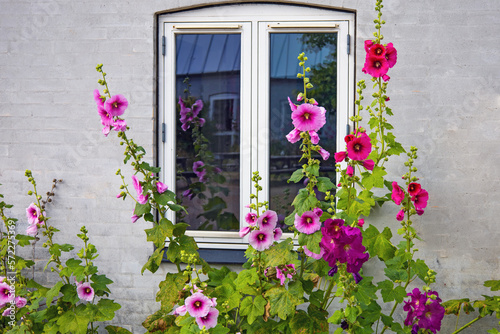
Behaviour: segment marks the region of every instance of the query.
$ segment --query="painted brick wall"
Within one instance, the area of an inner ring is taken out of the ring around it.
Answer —
[[[83,223],[89,228],[91,240],[101,252],[96,264],[116,283],[111,286],[113,296],[122,306],[114,322],[136,333],[144,332],[141,322],[159,306],[154,301],[158,283],[170,268],[164,264],[156,275],[139,273],[153,248],[145,242],[144,223],[130,224],[131,203],[115,200],[121,180],[113,173],[123,165],[117,138],[102,137],[92,95],[98,76],[94,69],[97,63],[104,63],[113,94],[124,93],[130,101],[127,117],[132,136],[147,149],[151,161],[154,142],[155,13],[174,8],[212,2],[195,0],[147,1],[0,0],[0,184],[0,190],[14,206],[11,216],[24,217],[24,209],[30,202],[24,169],[32,169],[42,192],[49,188],[52,178],[61,178],[65,181],[58,187],[54,203],[48,210],[54,225],[62,230],[59,236],[61,241],[73,240]],[[474,298],[488,292],[481,284],[484,280],[500,278],[500,234],[498,196],[500,168],[500,65],[498,37],[500,33],[500,2],[493,0],[468,1],[462,0],[417,1],[387,0],[384,16],[388,21],[383,34],[398,48],[398,64],[391,72],[390,93],[398,139],[407,146],[414,145],[421,149],[417,164],[421,180],[430,194],[429,209],[416,224],[423,239],[419,254],[439,273],[436,288],[444,299],[463,297]],[[361,76],[363,41],[371,36],[374,14],[372,0],[318,0],[302,2],[357,10],[357,76]],[[375,224],[395,226],[396,207],[389,205],[375,212]],[[37,277],[47,283],[55,278],[40,271],[48,257],[43,248],[36,247]],[[466,333],[482,332],[496,322],[490,319]],[[401,167],[390,169],[395,180],[405,171]],[[450,332],[454,325],[452,317],[444,323],[445,332]],[[369,263],[366,272],[375,271],[378,263]],[[21,220],[18,229],[23,232],[27,224]]]

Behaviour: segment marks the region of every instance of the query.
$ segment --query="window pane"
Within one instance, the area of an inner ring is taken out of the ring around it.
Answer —
[[[291,112],[287,98],[295,102],[298,93],[303,91],[303,81],[297,78],[297,74],[302,71],[298,64],[297,56],[304,51],[308,59],[306,63],[311,69],[309,76],[314,88],[308,91],[307,96],[315,98],[327,111],[327,123],[320,131],[320,146],[331,152],[335,152],[336,147],[337,83],[337,33],[273,33],[270,37],[270,150],[270,208],[285,216],[292,212],[291,203],[300,188],[305,186],[301,183],[287,183],[288,177],[304,163],[299,161],[301,154],[299,143],[291,144],[287,141],[286,136],[293,128],[291,117]],[[335,167],[332,159],[322,163],[320,174],[335,179]]]
[[[178,34],[176,38],[176,96],[182,98],[182,103],[177,104],[176,162],[177,168],[176,194],[183,199],[182,203],[188,208],[189,215],[183,212],[177,212],[177,222],[187,222],[193,230],[214,230],[235,231],[239,230],[239,218],[240,153],[240,57],[241,43],[239,34]]]

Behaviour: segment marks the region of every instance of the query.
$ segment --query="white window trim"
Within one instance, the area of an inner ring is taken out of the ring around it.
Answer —
[[[249,195],[253,188],[251,181],[252,171],[259,171],[263,179],[261,184],[265,190],[259,194],[259,200],[264,201],[269,199],[268,185],[269,175],[269,133],[268,99],[269,85],[269,32],[338,32],[337,74],[337,151],[342,149],[343,139],[347,133],[345,125],[349,124],[349,116],[353,114],[354,104],[354,38],[351,38],[351,53],[347,53],[348,35],[354,37],[355,17],[353,13],[329,9],[285,4],[249,3],[200,8],[164,14],[158,17],[159,33],[158,80],[159,102],[158,115],[160,124],[165,124],[165,142],[162,142],[163,133],[159,131],[158,161],[162,167],[161,179],[175,192],[176,184],[175,171],[176,116],[175,77],[175,35],[182,33],[238,33],[242,34],[241,45],[241,71],[240,120],[241,128],[240,159],[240,225],[245,226],[244,216],[250,211],[243,206],[249,203]],[[201,248],[216,248],[245,249],[249,238],[240,238],[238,232],[210,231],[188,231],[188,234],[194,236]],[[163,35],[166,40],[164,57],[161,52]],[[168,218],[174,221],[175,217],[173,212],[169,212]]]

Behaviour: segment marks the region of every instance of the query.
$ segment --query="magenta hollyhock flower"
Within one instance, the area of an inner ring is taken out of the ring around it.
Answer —
[[[286,135],[287,140],[291,143],[295,143],[300,140],[300,131],[298,129],[294,128],[290,133]]]
[[[365,169],[369,170],[373,170],[374,168],[374,161],[370,159],[371,160],[366,160],[362,161],[362,164]]]
[[[174,315],[178,315],[183,316],[186,314],[187,310],[186,305],[182,305],[184,306],[180,306],[176,308],[173,312]]]
[[[275,228],[273,232],[274,234],[274,241],[279,241],[283,233],[281,228]]]
[[[0,283],[0,308],[4,307],[7,304],[13,301],[15,297],[14,295],[14,291],[12,291],[10,285],[5,282],[1,282],[3,283]]]
[[[276,226],[278,221],[278,217],[276,212],[271,210],[267,210],[269,211],[264,212],[258,219],[257,221],[259,229],[264,230],[274,230]]]
[[[276,267],[276,278],[280,280],[280,285],[284,285],[286,278],[285,274],[282,271],[279,267]]]
[[[193,171],[197,176],[199,178],[200,182],[205,182],[206,180],[205,176],[206,174],[206,169],[203,167],[205,166],[203,162],[201,161],[197,161],[193,163]]]
[[[134,214],[134,215],[131,216],[131,220],[133,224],[134,223],[139,219],[139,216],[138,216]]]
[[[341,152],[336,152],[334,155],[334,156],[336,163],[339,163],[343,161],[347,158],[347,152],[345,151]]]
[[[256,213],[249,212],[245,217],[245,221],[250,225],[255,225],[258,219],[258,217]]]
[[[347,143],[347,149],[348,157],[353,160],[362,161],[366,159],[370,153],[372,149],[372,145],[369,136],[365,133],[361,133],[360,137],[355,137]]]
[[[197,122],[199,126],[199,127],[203,127],[205,123],[206,122],[204,118],[197,118]]]
[[[107,125],[103,127],[102,132],[106,137],[108,136],[111,130],[111,126],[109,125]]]
[[[342,263],[347,263],[347,271],[351,273],[357,273],[360,269],[363,263],[367,261],[369,257],[369,254],[365,253],[366,249],[362,244],[362,237],[360,229],[356,227],[346,226],[342,226],[343,232],[337,240],[335,240],[335,245],[333,249],[333,257]]]
[[[321,146],[318,153],[321,155],[322,159],[326,161],[330,157],[330,153],[326,150],[323,148]]]
[[[143,193],[143,189],[138,179],[135,175],[132,175],[133,185],[137,193],[137,202],[140,204],[144,204],[148,202],[148,195],[144,195]]]
[[[325,219],[324,226],[322,229],[322,233],[323,235],[327,235],[332,238],[335,239],[341,238],[340,237],[343,232],[342,227],[344,224],[344,220],[342,219],[332,219],[330,218],[326,220]]]
[[[324,253],[324,249],[322,248],[320,248],[320,254],[313,253],[313,252],[309,250],[306,246],[303,246],[304,253],[308,256],[314,259],[318,260],[322,258]]]
[[[239,234],[240,238],[242,238],[248,234],[249,232],[250,234],[251,228],[247,226],[248,227],[244,227],[240,229]]]
[[[258,251],[263,251],[267,249],[273,244],[274,240],[274,230],[271,230],[265,229],[263,230],[255,230],[250,233],[249,238],[249,242],[252,247]]]
[[[212,306],[212,301],[207,297],[200,292],[196,292],[190,296],[185,299],[185,303],[187,312],[193,317],[203,317],[207,315],[209,311]]]
[[[305,103],[298,106],[296,110],[292,112],[292,122],[295,127],[296,128],[301,131],[318,131],[326,122],[326,110],[322,107],[315,106],[309,103]]]
[[[441,320],[443,319],[445,311],[444,307],[440,304],[442,300],[439,297],[438,293],[434,291],[429,291],[423,294],[416,287],[412,292],[407,294],[411,299],[405,302],[403,309],[404,311],[408,312],[407,316],[404,322],[405,326],[410,326],[416,322],[418,323],[418,328],[431,331],[433,334],[440,330],[441,324]]]
[[[382,75],[382,80],[383,78],[384,82],[386,82],[390,80],[390,76],[387,75],[387,74],[383,74],[385,75]]]
[[[364,219],[363,220],[362,218],[358,220],[358,226],[361,227],[363,226],[365,222]]]
[[[303,94],[301,93],[300,92],[297,96],[296,100],[299,102],[303,100]]]
[[[417,183],[413,182],[408,185],[408,192],[411,197],[416,196],[421,190],[421,185]]]
[[[290,97],[288,97],[288,101],[290,106],[291,111],[294,112],[297,110],[297,105],[296,105],[291,101]]]
[[[98,105],[98,107],[97,109],[100,116],[102,125],[106,126],[110,126],[114,124],[113,116],[110,115],[106,110],[103,105]]]
[[[354,279],[357,285],[363,278],[358,272],[353,272],[355,273],[352,273]]]
[[[433,301],[428,305],[426,305],[424,315],[419,319],[418,324],[419,328],[423,328],[429,330],[433,333],[440,331],[441,327],[441,322],[444,316],[445,312],[445,308],[437,301]]]
[[[17,308],[21,308],[25,306],[27,303],[27,302],[26,298],[18,296],[17,295],[14,300]]]
[[[128,106],[128,102],[126,98],[122,95],[118,94],[113,96],[105,101],[104,106],[105,110],[112,116],[121,116],[125,111]]]
[[[126,131],[127,127],[126,121],[122,119],[118,119],[112,124],[113,126],[115,131],[122,131],[122,132]]]
[[[81,284],[77,282],[76,284],[77,286],[77,291],[78,297],[82,300],[88,301],[92,301],[94,297],[94,289],[91,287],[90,282],[81,283]]]
[[[397,60],[397,50],[393,47],[393,43],[388,43],[386,47],[385,57],[387,60],[389,68],[391,68],[396,64]]]
[[[355,138],[357,138],[352,134],[348,134],[350,135],[346,135],[344,139],[346,144],[353,140]]]
[[[392,188],[392,193],[391,197],[393,201],[394,201],[396,205],[400,205],[401,203],[404,199],[405,195],[403,191],[398,185],[396,181],[395,180],[392,184],[393,190]]]
[[[186,197],[190,200],[192,200],[192,199],[195,195],[192,191],[191,189],[188,189],[186,190],[182,193],[183,198],[184,197]]]
[[[397,213],[396,218],[399,221],[403,221],[405,216],[405,214],[404,210],[401,210]]]
[[[416,209],[417,216],[418,215],[420,216],[424,214],[424,210],[420,209]]]
[[[212,307],[211,307],[206,315],[201,317],[196,317],[196,322],[201,330],[204,326],[206,330],[207,329],[208,329],[216,327],[218,318],[219,312],[216,308]]]
[[[320,139],[319,136],[316,131],[310,131],[309,134],[310,135],[311,143],[315,145],[318,144]]]
[[[26,234],[30,236],[34,236],[36,235],[38,231],[38,227],[37,224],[32,224],[34,225],[29,225],[26,231]]]
[[[387,59],[383,56],[378,56],[371,54],[367,54],[364,66],[362,70],[363,72],[368,74],[372,76],[373,77],[377,78],[381,77],[386,74],[389,68],[389,65]]]
[[[428,198],[428,192],[424,189],[422,188],[416,195],[411,198],[411,199],[413,202],[416,210],[423,210],[427,206]]]
[[[385,56],[386,52],[386,50],[384,46],[380,44],[372,44],[369,49],[368,53],[370,56],[374,56],[378,57]]]
[[[159,181],[157,181],[156,186],[158,193],[160,193],[161,194],[167,190],[168,190],[168,186],[163,183]]]
[[[93,92],[94,99],[96,102],[99,108],[99,106],[103,106],[102,107],[104,106],[103,98],[102,100],[102,95],[101,95],[99,90],[97,89],[96,88]]]
[[[298,231],[302,233],[308,234],[312,234],[317,231],[321,228],[321,223],[319,217],[312,211],[306,211],[300,216],[297,214],[295,214],[295,219],[294,224]]]
[[[352,166],[350,165],[348,165],[346,171],[346,175],[347,175],[351,177],[353,177],[354,173],[354,170]]]
[[[364,45],[364,46],[366,53],[368,53],[372,45],[374,44],[372,40],[365,40]]]
[[[39,218],[41,214],[40,209],[33,203],[29,205],[30,206],[26,209],[26,213],[29,224],[35,224],[39,223]]]
[[[322,216],[323,212],[323,210],[319,208],[314,208],[313,210],[314,214],[315,214],[320,218]]]

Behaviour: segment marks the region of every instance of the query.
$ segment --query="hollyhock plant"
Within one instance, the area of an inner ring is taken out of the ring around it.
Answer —
[[[163,193],[167,190],[168,190],[168,186],[163,183],[159,181],[157,181],[156,186],[158,193],[162,194]]]
[[[350,176],[351,177],[355,176],[354,175],[354,168],[350,165],[348,165],[346,169],[346,175]]]
[[[139,204],[143,204],[147,203],[148,199],[148,195],[145,196],[143,193],[143,188],[140,183],[138,179],[135,175],[132,175],[133,185],[137,193],[137,201]]]
[[[39,223],[39,218],[41,214],[40,208],[39,208],[33,203],[29,205],[30,206],[26,209],[26,213],[28,220],[29,224],[35,224]]]
[[[385,57],[387,60],[389,67],[390,68],[391,68],[396,64],[397,60],[397,50],[394,48],[393,43],[388,43],[386,47]]]
[[[416,210],[422,210],[426,208],[429,196],[427,191],[424,189],[420,189],[420,191],[410,199],[413,201]]]
[[[267,249],[273,244],[274,240],[274,230],[271,230],[266,229],[262,230],[254,230],[250,233],[249,238],[249,242],[251,246],[255,249],[259,251],[263,251]]]
[[[200,329],[203,329],[204,326],[206,330],[207,329],[208,329],[216,327],[217,323],[217,319],[219,314],[219,312],[216,308],[212,307],[211,307],[208,312],[205,316],[197,317],[195,318],[198,325]]]
[[[109,126],[113,125],[114,121],[113,116],[109,114],[107,110],[105,109],[103,105],[99,105],[98,103],[98,114],[100,115],[101,119],[101,124],[105,126]]]
[[[193,163],[193,171],[199,179],[201,183],[206,181],[205,174],[206,176],[206,169],[204,168],[205,164],[201,161],[197,161]]]
[[[182,306],[177,307],[173,312],[174,315],[178,315],[183,316],[187,313],[187,310],[186,305],[182,305]]]
[[[347,152],[345,151],[341,151],[343,152],[336,152],[334,155],[334,156],[336,163],[340,163],[344,161],[347,157]]]
[[[311,143],[315,145],[318,144],[320,139],[319,136],[316,131],[310,131],[309,133],[310,135]]]
[[[187,312],[193,317],[203,317],[207,315],[213,305],[212,301],[206,296],[200,292],[195,292],[190,296],[185,299],[185,303]]]
[[[276,212],[271,210],[269,210],[265,212],[258,218],[257,223],[258,227],[262,230],[274,230],[276,227],[278,221],[278,217]]]
[[[401,203],[404,199],[405,195],[403,191],[399,186],[395,180],[393,183],[392,181],[392,192],[391,197],[393,201],[394,201],[396,205],[400,205]]]
[[[295,143],[300,140],[300,133],[301,133],[298,129],[294,128],[288,135],[286,135],[287,140],[291,143]]]
[[[370,170],[370,171],[374,169],[374,161],[370,159],[368,160],[366,160],[362,161],[362,164],[365,169]]]
[[[403,221],[405,216],[405,214],[404,210],[401,210],[397,213],[396,218],[399,221]]]
[[[117,94],[108,99],[104,102],[104,107],[107,112],[112,116],[121,116],[125,111],[128,106],[128,102],[126,98],[122,95],[121,94]]]
[[[249,212],[245,217],[245,221],[250,225],[255,225],[258,219],[258,217],[256,213]]]
[[[421,189],[421,185],[417,183],[413,182],[408,185],[408,194],[413,197],[414,196],[415,196],[419,193]]]
[[[91,287],[90,282],[80,283],[78,282],[76,283],[77,287],[77,293],[78,297],[82,300],[89,301],[89,302],[93,300],[94,296],[94,289]]]
[[[326,150],[325,149],[320,147],[319,152],[318,152],[321,156],[324,161],[325,159],[325,161],[329,159],[330,155],[330,153]]]
[[[362,68],[363,73],[367,73],[373,77],[377,78],[381,77],[386,74],[389,69],[389,64],[385,56],[379,56],[371,54],[367,54],[365,62],[363,69]]]
[[[0,308],[13,301],[15,297],[14,295],[14,291],[11,290],[11,286],[7,283],[5,282],[1,282],[0,285]]]
[[[361,133],[359,137],[355,137],[347,143],[347,153],[349,158],[353,160],[362,161],[366,159],[371,152],[372,148],[371,141],[366,133]]]
[[[294,224],[298,231],[302,233],[308,234],[312,234],[320,229],[321,225],[319,217],[312,211],[306,211],[300,217],[297,213],[295,216]]]
[[[385,56],[386,50],[384,46],[380,44],[372,44],[369,48],[367,53],[371,56],[382,57],[380,56]]]
[[[326,110],[322,107],[315,106],[309,103],[305,103],[298,106],[295,111],[292,112],[292,124],[300,131],[317,131],[323,127],[326,122]]]

